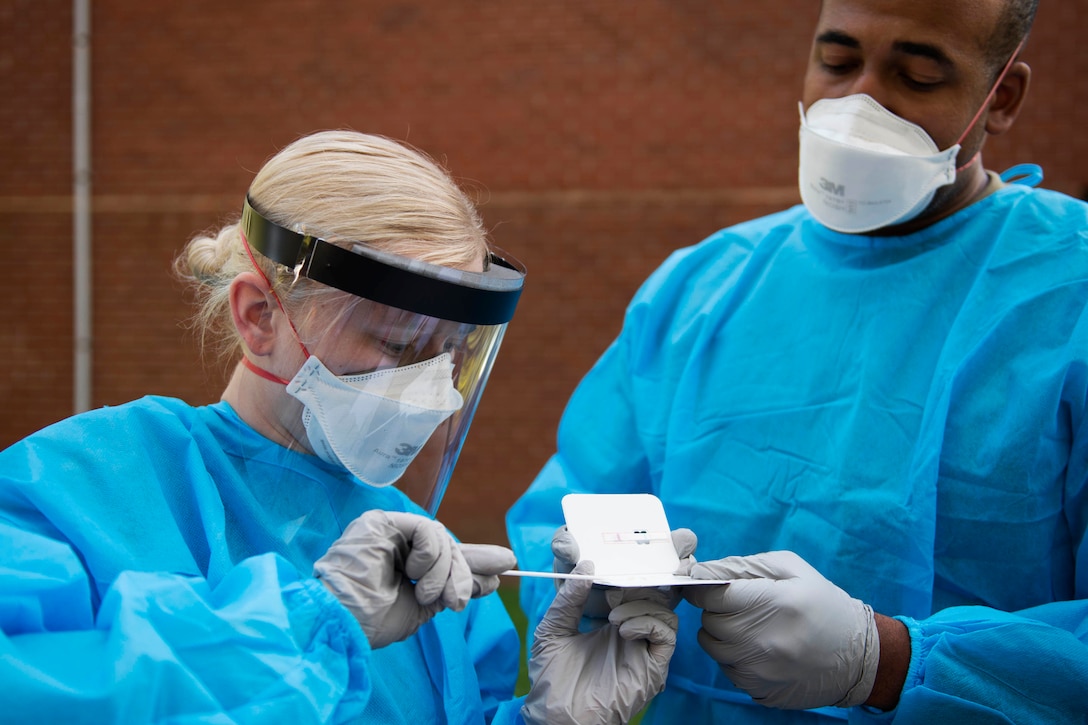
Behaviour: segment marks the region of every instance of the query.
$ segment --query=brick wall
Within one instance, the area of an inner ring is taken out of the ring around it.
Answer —
[[[189,312],[182,292],[169,275],[170,260],[192,233],[222,224],[236,214],[253,172],[278,148],[304,132],[344,126],[408,141],[440,159],[479,197],[495,242],[525,262],[531,274],[443,508],[442,518],[467,539],[503,542],[502,514],[551,453],[559,414],[572,388],[617,332],[625,304],[643,278],[674,248],[695,242],[719,227],[795,204],[797,100],[817,4],[814,0],[779,0],[769,3],[697,0],[558,1],[372,0],[340,4],[315,0],[199,0],[169,4],[92,0],[93,245],[93,405],[117,404],[150,392],[201,403],[217,399],[225,371],[203,366],[194,341],[181,324]],[[72,411],[71,3],[63,0],[0,0],[0,221],[6,273],[0,317],[0,344],[7,355],[0,383],[0,447]],[[989,143],[986,165],[999,169],[1024,160],[1042,164],[1047,187],[1082,196],[1088,186],[1088,55],[1082,44],[1088,0],[1046,0],[1025,57],[1035,70],[1029,104],[1012,133]]]

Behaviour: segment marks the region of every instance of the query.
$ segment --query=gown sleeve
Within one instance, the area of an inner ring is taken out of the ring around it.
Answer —
[[[0,518],[0,680],[4,717],[14,722],[252,722],[257,720],[302,723],[342,722],[361,713],[369,696],[369,643],[353,618],[317,580],[303,577],[275,553],[244,559],[213,586],[203,579],[171,573],[124,571],[112,582],[96,608],[92,583],[79,557],[68,544]]]
[[[912,654],[907,678],[898,708],[885,714],[857,707],[851,715],[851,722],[931,723],[936,722],[979,723],[1020,723],[1083,724],[1088,710],[1088,600],[1074,600],[1051,603],[1014,613],[974,606],[950,607],[922,621],[901,617],[911,633]]]

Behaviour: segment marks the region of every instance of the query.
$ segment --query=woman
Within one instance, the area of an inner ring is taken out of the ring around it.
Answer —
[[[446,173],[423,155],[387,139],[341,130],[299,138],[268,161],[249,187],[240,221],[189,243],[176,268],[197,287],[203,342],[238,362],[219,403],[198,407],[155,396],[78,415],[41,430],[0,453],[0,684],[7,718],[72,722],[472,722],[517,720],[523,703],[511,699],[519,649],[515,632],[497,594],[498,575],[517,563],[504,547],[460,545],[434,516],[522,286],[523,269],[490,250],[477,211]],[[663,684],[677,624],[671,610],[640,602],[597,634],[578,635],[576,621],[590,582],[567,587],[538,639],[525,719],[614,722],[631,716]],[[621,656],[636,675],[622,681],[603,679],[586,663]],[[607,688],[590,705],[574,700],[570,677],[587,665],[579,687]]]

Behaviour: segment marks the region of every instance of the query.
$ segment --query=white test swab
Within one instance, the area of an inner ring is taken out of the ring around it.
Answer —
[[[499,576],[510,576],[533,577],[560,579],[572,579],[597,580],[597,576],[586,574],[558,573],[554,572],[542,572],[518,570],[508,570],[499,574]]]

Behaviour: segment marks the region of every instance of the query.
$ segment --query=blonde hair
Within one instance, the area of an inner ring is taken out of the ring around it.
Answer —
[[[344,246],[357,241],[377,249],[449,267],[478,268],[486,262],[488,249],[486,233],[475,206],[442,167],[421,152],[385,137],[349,131],[322,131],[298,139],[270,158],[253,180],[248,192],[251,202],[262,215],[281,226]],[[239,273],[255,270],[243,246],[239,224],[235,222],[212,234],[193,237],[175,261],[175,272],[196,291],[198,309],[192,320],[204,347],[232,360],[241,350],[241,341],[235,330],[229,306],[229,287]],[[254,252],[254,257],[288,311],[313,307],[334,297],[343,300],[346,294],[303,278],[295,280],[293,271]]]

